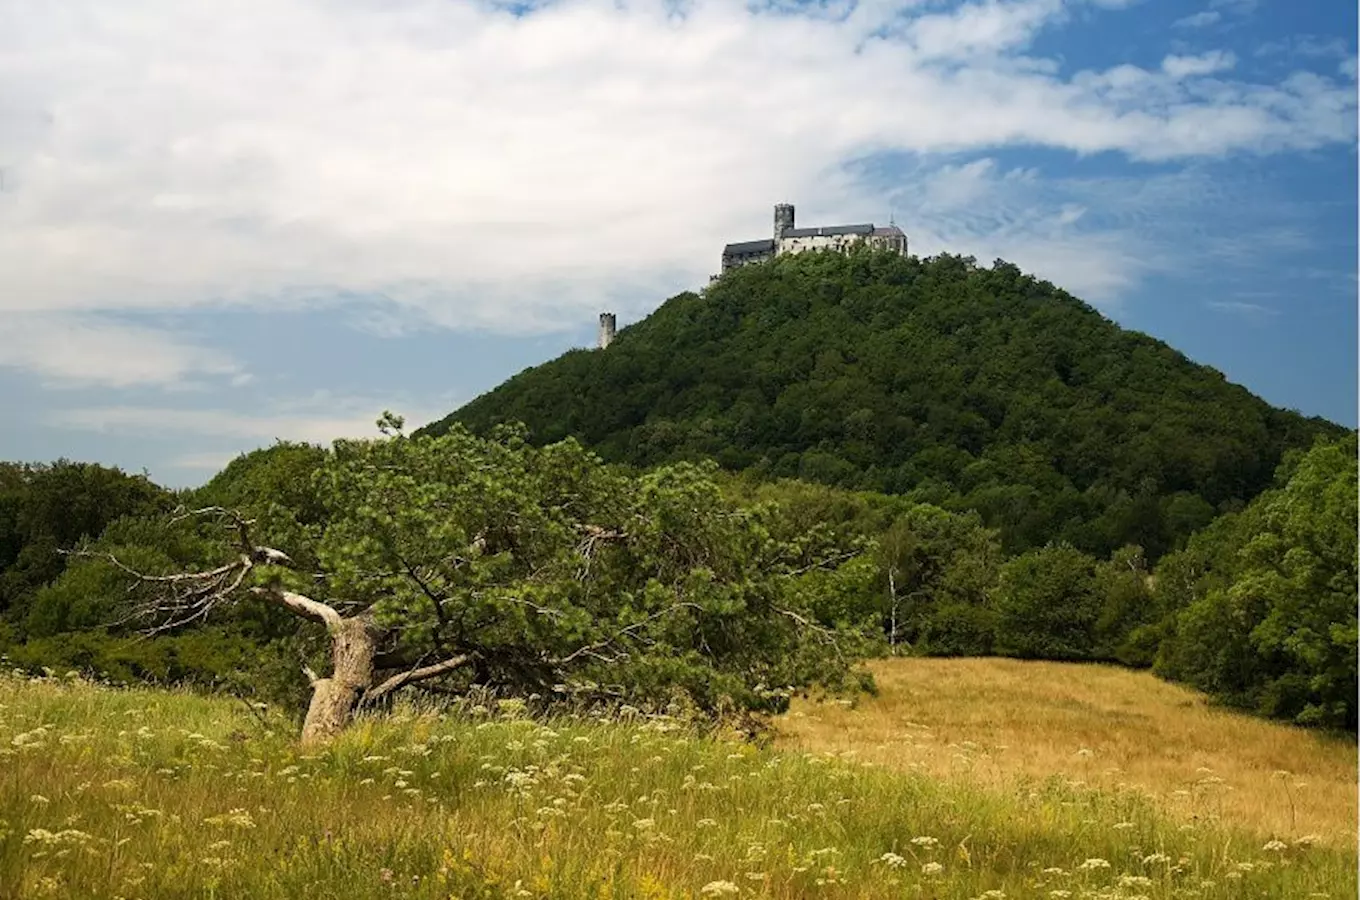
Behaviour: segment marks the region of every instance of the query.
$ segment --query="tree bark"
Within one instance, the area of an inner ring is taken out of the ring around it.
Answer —
[[[312,678],[313,693],[303,726],[301,740],[304,745],[326,741],[341,732],[349,722],[361,697],[373,685],[378,633],[369,614],[365,613],[349,618],[337,618],[330,625],[333,673],[330,678]]]

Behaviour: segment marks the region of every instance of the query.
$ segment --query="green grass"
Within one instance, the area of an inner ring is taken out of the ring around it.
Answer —
[[[303,755],[286,720],[261,723],[239,702],[169,692],[104,689],[80,681],[0,679],[0,897],[247,898],[720,897],[730,883],[742,897],[1075,898],[1355,897],[1356,853],[1301,844],[1267,849],[1251,833],[1167,819],[1139,794],[1093,791],[1055,779],[994,792],[820,756],[776,752],[705,737],[667,720],[565,717],[544,723],[516,716],[515,709],[462,707],[363,720],[325,750]]]

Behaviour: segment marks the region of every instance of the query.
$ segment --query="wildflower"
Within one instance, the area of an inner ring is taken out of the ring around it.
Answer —
[[[907,859],[895,853],[890,852],[886,852],[877,860],[892,868],[903,868],[907,863]]]
[[[715,827],[717,823],[714,819],[708,818],[704,818],[697,821],[696,827],[703,828]]]
[[[928,849],[932,849],[938,846],[939,842],[936,838],[928,836],[918,836],[911,839],[910,843],[914,845]]]
[[[1150,887],[1152,884],[1152,880],[1146,876],[1124,875],[1119,878],[1119,885],[1124,888],[1137,887]]]
[[[1147,856],[1142,859],[1143,864],[1147,865],[1155,863],[1166,863],[1170,862],[1170,858],[1167,854],[1158,852]]]
[[[1287,849],[1287,845],[1285,843],[1278,840],[1271,840],[1264,845],[1262,849],[1267,852],[1281,852]]]
[[[1106,860],[1099,858],[1088,858],[1076,868],[1083,870],[1091,871],[1099,869],[1107,869],[1111,868],[1110,863]]]
[[[929,876],[933,876],[940,875],[944,870],[944,866],[937,862],[927,862],[922,867],[922,874]]]
[[[41,795],[35,794],[30,796],[29,801],[31,803],[39,805],[45,805],[50,803],[49,799]]]
[[[209,825],[222,826],[228,825],[241,828],[254,828],[255,824],[248,811],[236,807],[227,813],[205,819],[204,823]]]
[[[1111,827],[1115,830],[1127,830],[1135,827],[1134,823],[1125,821],[1116,823]]]
[[[1295,845],[1301,847],[1310,847],[1317,843],[1321,840],[1320,836],[1313,834],[1307,834],[1295,840]]]
[[[979,900],[1003,900],[1006,896],[1004,891],[999,889],[992,889],[983,892],[980,896]]]
[[[1071,896],[1071,891],[1059,889],[1049,891],[1049,897],[1054,898],[1054,900],[1062,900]]]
[[[700,895],[710,897],[731,896],[739,893],[739,888],[734,882],[721,880],[710,882],[700,889]]]
[[[647,831],[653,829],[655,826],[655,820],[650,818],[645,818],[634,821],[633,827],[639,831]]]

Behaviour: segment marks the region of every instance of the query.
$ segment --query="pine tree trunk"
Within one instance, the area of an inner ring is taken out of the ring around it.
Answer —
[[[333,673],[331,677],[314,679],[313,693],[303,727],[301,741],[306,744],[325,741],[341,732],[347,725],[362,694],[373,685],[377,634],[370,617],[367,613],[341,620],[332,633],[332,651]]]

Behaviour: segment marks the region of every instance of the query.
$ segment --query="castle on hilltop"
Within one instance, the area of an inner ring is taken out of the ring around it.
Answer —
[[[726,244],[722,254],[722,271],[767,260],[781,254],[829,249],[839,252],[846,252],[857,244],[866,243],[875,248],[907,255],[907,237],[894,223],[882,228],[872,224],[795,228],[795,207],[789,203],[774,206],[773,238]]]
[[[883,227],[867,224],[795,228],[795,207],[790,204],[779,204],[774,207],[773,238],[726,244],[722,254],[722,271],[768,260],[778,255],[818,250],[831,250],[844,253],[861,244],[906,256],[908,252],[907,236],[893,223]],[[599,317],[597,348],[603,351],[614,341],[617,326],[615,314],[603,311]],[[714,275],[709,281],[715,280],[720,276]]]

